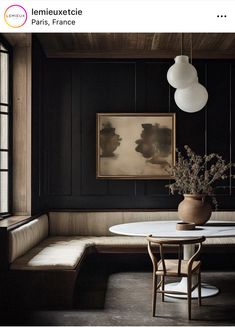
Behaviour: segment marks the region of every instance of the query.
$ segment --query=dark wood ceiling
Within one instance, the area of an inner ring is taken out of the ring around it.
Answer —
[[[37,34],[47,56],[53,58],[144,58],[171,58],[181,53],[181,46],[183,42],[183,54],[191,55],[191,43],[192,45],[192,52],[193,58],[235,58],[235,33],[180,33],[51,33]]]

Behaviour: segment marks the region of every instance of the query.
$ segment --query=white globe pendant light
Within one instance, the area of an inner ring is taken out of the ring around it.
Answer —
[[[189,57],[184,55],[180,55],[176,57],[175,58],[175,64],[170,67],[167,73],[167,79],[169,84],[173,87],[178,89],[185,88],[191,85],[194,81],[197,76],[197,72],[194,66],[189,63]]]
[[[206,104],[208,99],[208,93],[205,87],[199,83],[198,82],[198,78],[196,78],[194,82],[188,87],[183,89],[178,89],[176,90],[174,95],[175,101],[178,107],[182,110],[189,113],[193,113],[198,111],[202,109]]]

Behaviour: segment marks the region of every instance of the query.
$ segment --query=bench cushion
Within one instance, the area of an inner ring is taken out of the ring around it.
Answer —
[[[141,248],[145,247],[147,250],[147,241],[145,237],[131,236],[102,236],[98,237],[93,237],[92,239],[94,243],[94,245],[98,246],[111,247],[118,247]]]
[[[13,270],[62,270],[75,269],[82,257],[86,248],[93,245],[103,246],[132,247],[146,247],[147,243],[146,239],[142,237],[111,236],[109,237],[91,237],[60,236],[55,237],[49,237],[30,250],[24,255],[14,261],[10,267]]]
[[[84,241],[79,239],[79,237],[49,237],[36,246],[30,250],[24,255],[17,259],[11,264],[10,269],[15,270],[62,270],[75,269],[77,265],[81,259],[87,246],[92,245],[92,243],[88,240]]]
[[[89,239],[93,244],[98,246],[102,246],[133,247],[146,247],[147,249],[147,241],[145,237],[135,236],[103,236],[99,237],[87,237],[81,238],[85,241]],[[235,245],[235,237],[222,237],[218,238],[206,238],[205,242],[203,242],[203,246],[211,246],[211,245],[220,247],[223,246],[228,246]]]
[[[44,239],[48,236],[48,215],[44,215],[26,224],[9,232],[9,261],[10,263],[20,256],[25,253]]]
[[[232,237],[226,237],[206,238],[205,242],[203,242],[203,246],[215,246],[219,247],[223,246],[228,246],[235,245],[235,237],[231,236]]]
[[[105,236],[97,237],[89,236],[85,237],[65,236],[59,236],[55,237],[50,237],[46,239],[22,256],[14,261],[11,265],[11,270],[64,270],[75,269],[82,258],[85,250],[88,246],[109,247],[116,247],[121,249],[121,247],[136,248],[143,248],[147,249],[147,243],[146,238],[142,237],[118,236]],[[223,238],[207,238],[203,245],[227,246],[235,245],[235,237],[225,237]]]

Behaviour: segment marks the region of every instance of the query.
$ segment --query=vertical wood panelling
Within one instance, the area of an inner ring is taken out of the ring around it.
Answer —
[[[233,64],[231,65],[230,66],[230,78],[231,82],[230,89],[230,123],[231,133],[230,138],[231,144],[230,148],[231,154],[231,161],[234,162],[235,162],[235,96],[234,98],[235,90],[235,65]],[[231,182],[231,193],[234,197],[235,193],[235,179],[232,179]]]
[[[156,63],[146,63],[146,73],[144,77],[146,85],[145,96],[145,106],[144,110],[148,112],[169,112],[169,85],[166,77],[169,66],[169,62],[160,62]]]
[[[188,113],[181,110],[177,107],[174,98],[175,89],[171,88],[171,112],[176,112],[176,139],[177,147],[181,150],[183,149],[184,145],[188,145],[195,151],[201,154],[205,154],[205,112],[206,108],[195,113]],[[198,72],[199,80],[203,85],[205,82],[205,65],[201,65],[197,64],[196,67]]]
[[[170,88],[170,112],[176,112],[176,146],[180,151],[184,152],[184,145],[189,145],[194,151],[203,155],[205,152],[205,114],[206,108],[198,112],[194,113],[187,113],[179,109],[176,104],[174,98],[175,89]],[[199,79],[202,84],[204,84],[206,75],[205,72],[205,63],[194,63],[197,70]],[[183,199],[178,194],[172,195],[169,194],[169,201],[178,203]],[[174,206],[177,208],[177,205]]]
[[[96,112],[176,112],[176,144],[181,149],[186,143],[199,153],[217,152],[229,160],[231,155],[235,162],[234,146],[230,147],[230,140],[235,139],[234,130],[234,116],[233,112],[235,109],[234,88],[235,65],[232,61],[232,70],[230,71],[230,63],[223,61],[198,61],[194,62],[198,72],[199,80],[202,84],[206,85],[209,93],[209,99],[207,107],[197,113],[192,114],[186,113],[177,108],[174,99],[174,89],[169,87],[166,78],[167,69],[173,62],[172,60],[138,61],[112,61],[48,60],[44,82],[46,99],[43,108],[44,113],[43,126],[39,128],[45,137],[43,160],[44,173],[42,182],[49,187],[45,189],[48,208],[66,208],[70,209],[83,208],[98,208],[102,209],[109,208],[177,208],[180,197],[170,195],[165,185],[169,182],[165,180],[146,181],[142,180],[96,180]],[[220,199],[220,207],[225,209],[234,208],[234,197],[227,197],[229,188],[222,188]],[[231,91],[231,112],[230,109],[230,73],[232,78]],[[232,126],[232,133],[230,138],[230,130]]]
[[[83,195],[127,195],[134,192],[134,181],[114,181],[100,180],[96,179],[96,160],[95,156],[96,148],[96,112],[134,112],[135,104],[134,102],[135,68],[134,64],[102,63],[94,63],[92,64],[83,64],[81,75],[81,97],[80,107],[82,123],[82,151],[83,155],[82,162],[81,190]]]
[[[71,64],[72,74],[71,72],[72,84],[72,131],[72,168],[72,194],[75,196],[79,196],[81,193],[81,186],[82,164],[82,159],[83,157],[81,151],[81,141],[82,137],[81,132],[82,128],[81,111],[81,86],[82,66],[78,64]]]
[[[47,117],[45,117],[48,131],[48,194],[67,195],[71,195],[71,136],[71,74],[70,65],[58,62],[52,62],[48,66],[47,79],[46,77],[47,89]]]
[[[136,70],[135,79],[135,111],[138,113],[147,112],[146,107],[146,89],[147,87],[146,82],[147,82],[145,78],[143,78],[146,74],[147,70],[147,66],[145,62],[141,62],[136,63],[135,66],[135,72]],[[142,197],[146,194],[147,184],[145,180],[136,180],[135,185],[135,191],[137,196],[142,196]]]
[[[43,159],[44,153],[43,146],[44,142],[43,123],[43,118],[44,92],[44,70],[45,56],[41,48],[39,43],[34,39],[32,51],[33,55],[32,72],[32,95],[33,93],[32,100],[32,160],[32,174],[33,178],[32,189],[32,206],[33,210],[32,214],[40,211],[44,209],[44,189],[43,185],[44,181]]]
[[[81,64],[80,83],[80,88],[81,92],[80,97],[80,107],[77,108],[77,112],[81,114],[81,151],[82,155],[81,162],[81,177],[80,175],[81,191],[81,195],[108,195],[108,182],[103,180],[96,180],[96,162],[95,158],[96,148],[96,112],[109,111],[110,103],[110,96],[108,92],[108,85],[109,81],[105,68],[105,64],[99,64],[93,63],[90,65],[85,63]]]
[[[143,108],[144,111],[161,113],[164,112],[169,112],[169,85],[167,81],[166,75],[169,68],[169,62],[160,62],[156,63],[146,63],[146,73],[144,76],[146,85],[145,98],[145,105]],[[165,185],[169,182],[166,180],[152,180],[146,181],[145,194],[147,196],[160,196],[164,195],[167,196],[169,192]]]
[[[123,112],[135,112],[136,108],[136,97],[135,80],[136,76],[135,63],[128,63],[122,64],[118,63],[114,63],[108,65],[112,66],[108,69],[109,71],[109,85],[110,103],[110,107],[114,106],[113,107],[113,111],[118,113]],[[121,180],[110,180],[108,183],[108,191],[109,195],[116,196],[135,196],[136,192],[136,185],[135,181]]]
[[[223,156],[226,161],[230,161],[230,64],[228,63],[208,63],[207,66],[207,86],[209,97],[207,108],[207,147],[208,153],[214,152],[218,153]],[[229,185],[230,187],[229,179],[217,183],[217,193],[224,194],[230,194]]]

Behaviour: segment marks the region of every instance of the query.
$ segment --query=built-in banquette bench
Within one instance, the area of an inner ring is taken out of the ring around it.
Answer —
[[[157,212],[144,211],[146,212],[125,211],[121,212],[51,212],[21,223],[16,225],[9,229],[6,240],[8,245],[5,250],[8,254],[8,266],[4,273],[5,284],[7,288],[6,292],[11,293],[14,298],[23,295],[24,299],[29,299],[33,292],[37,294],[37,301],[46,305],[49,303],[58,306],[67,306],[72,307],[73,303],[73,296],[74,288],[78,272],[86,255],[93,252],[98,253],[146,252],[146,241],[144,237],[117,236],[113,235],[109,232],[109,227],[117,224],[140,221],[155,220],[177,220],[177,212],[169,212],[165,211]],[[235,241],[233,237],[226,237],[224,238],[218,238],[207,239],[204,245],[204,251],[217,251],[220,249],[230,249],[235,245]],[[214,212],[211,219],[218,220],[235,220],[235,211],[228,212]]]

